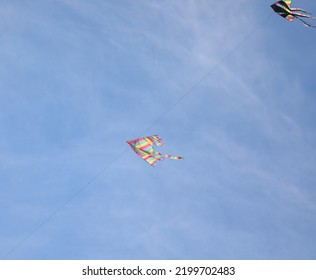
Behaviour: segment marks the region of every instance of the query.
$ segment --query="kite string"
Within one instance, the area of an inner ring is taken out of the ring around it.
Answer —
[[[72,194],[73,195],[69,198],[62,204],[58,207],[46,218],[40,223],[28,234],[22,239],[5,254],[2,259],[5,259],[15,251],[26,241],[30,238],[42,227],[49,221],[85,189],[95,181],[110,167],[129,149],[126,148],[116,156],[89,181]],[[270,14],[253,30],[247,35],[225,56],[215,65],[203,76],[193,84],[190,89],[185,92],[181,97],[177,99],[175,103],[173,104],[162,114],[155,120],[152,123],[144,132],[144,133],[153,127],[163,118],[175,107],[186,97],[193,92],[196,87],[197,87],[209,76],[223,63],[249,38],[263,25],[272,14]]]
[[[222,64],[230,57],[233,53],[259,29],[273,14],[271,13],[261,22],[248,34],[240,41],[238,42],[236,46],[232,49],[220,60],[203,76],[193,84],[190,89],[186,91],[183,95],[178,98],[175,103],[174,103],[164,112],[145,129],[144,133],[145,133],[153,127],[162,119],[175,107],[184,99],[193,92],[196,87],[197,87],[209,76]]]
[[[18,248],[27,240],[32,236],[43,226],[49,221],[77,196],[86,188],[99,178],[107,169],[113,165],[113,163],[117,161],[128,149],[129,148],[126,148],[123,150],[115,157],[105,166],[91,179],[77,190],[65,201],[58,207],[47,217],[40,223],[29,233],[7,252],[2,258],[4,261],[10,255]]]

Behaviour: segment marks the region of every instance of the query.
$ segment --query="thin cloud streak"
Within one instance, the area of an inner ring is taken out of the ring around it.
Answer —
[[[316,229],[311,217],[315,214],[314,193],[311,187],[315,179],[313,172],[315,149],[312,143],[306,141],[314,136],[301,116],[302,108],[308,98],[308,89],[302,86],[300,75],[289,81],[288,63],[266,48],[278,31],[270,21],[261,27],[190,94],[147,132],[160,135],[166,142],[163,151],[186,156],[185,162],[165,161],[153,169],[128,150],[88,188],[18,248],[9,258],[76,259],[183,259],[251,259],[310,258],[314,256],[312,240]],[[170,106],[241,41],[266,14],[258,9],[259,2],[231,1],[184,1],[95,2],[60,0],[55,7],[43,2],[34,9],[34,4],[11,4],[10,10],[20,16],[10,22],[11,32],[6,34],[7,45],[0,48],[9,70],[0,69],[3,80],[1,88],[0,132],[5,136],[1,141],[1,164],[4,168],[2,180],[4,204],[17,211],[0,216],[2,223],[9,224],[1,238],[1,243],[13,246],[70,196],[127,146],[124,141],[135,138]],[[271,45],[291,48],[284,37]],[[282,33],[292,38],[292,28]],[[44,25],[34,28],[40,21]]]

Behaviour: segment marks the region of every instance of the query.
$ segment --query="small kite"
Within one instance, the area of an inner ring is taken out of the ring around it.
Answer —
[[[161,154],[160,152],[156,152],[153,147],[155,145],[160,146],[164,145],[163,141],[156,135],[152,135],[154,136],[148,136],[128,141],[127,142],[136,154],[146,161],[152,166],[154,166],[157,161],[162,160],[166,158],[175,159],[175,160],[184,159],[183,157],[177,156],[172,156],[168,154]]]
[[[279,15],[285,18],[290,21],[293,21],[295,18],[301,21],[305,26],[310,27],[316,28],[316,26],[314,26],[308,23],[301,18],[306,18],[315,19],[316,21],[316,18],[312,16],[313,15],[305,11],[300,8],[290,8],[292,0],[288,0],[290,1],[279,1],[270,6],[272,7],[271,8]]]

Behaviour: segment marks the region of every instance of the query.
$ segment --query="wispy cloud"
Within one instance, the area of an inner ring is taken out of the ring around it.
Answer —
[[[290,71],[291,61],[286,60],[301,47],[290,45],[285,37],[271,42],[271,38],[280,38],[275,27],[268,23],[253,31],[271,11],[258,1],[202,1],[84,1],[60,0],[53,2],[1,4],[1,22],[9,29],[2,35],[4,42],[0,48],[0,58],[4,63],[0,70],[1,79],[0,108],[0,157],[2,194],[1,200],[10,213],[0,215],[1,222],[8,225],[1,237],[5,252],[15,245],[110,162],[112,166],[15,251],[12,258],[238,258],[311,258],[313,251],[303,251],[315,235],[315,226],[311,218],[315,212],[313,185],[315,181],[314,168],[315,159],[314,132],[310,130],[313,105],[306,107],[311,89],[303,84],[300,70]],[[129,150],[113,161],[127,147],[125,141],[139,136],[148,127],[147,133],[158,133],[167,142],[161,151],[186,156],[186,161],[164,161],[153,169]],[[213,68],[212,73],[178,104],[179,99]],[[295,248],[285,246],[299,241]],[[286,31],[291,40],[293,35]],[[246,40],[236,48],[250,34]]]

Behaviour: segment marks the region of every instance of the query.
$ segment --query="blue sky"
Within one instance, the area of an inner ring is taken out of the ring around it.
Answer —
[[[0,135],[0,225],[0,255],[8,259],[316,259],[316,135],[315,131],[316,105],[315,87],[316,31],[305,27],[298,20],[290,23],[273,13],[270,1],[192,0],[153,1],[49,0],[0,0]],[[159,151],[187,157],[185,161],[165,160],[153,168],[128,149],[127,140],[156,133],[167,143]],[[304,0],[292,3],[316,14],[316,2]],[[211,74],[178,103],[176,102],[212,69]]]

